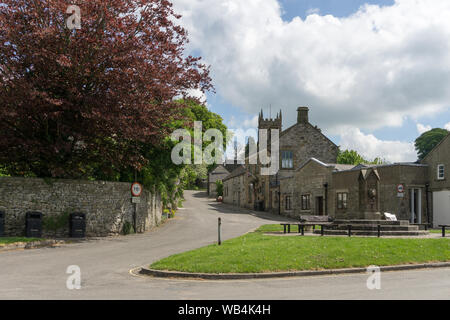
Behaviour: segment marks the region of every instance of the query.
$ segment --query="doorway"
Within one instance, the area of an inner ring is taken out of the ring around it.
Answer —
[[[316,215],[323,216],[324,214],[324,197],[322,196],[318,197],[316,197]]]
[[[413,223],[422,223],[422,191],[420,188],[416,189],[417,188],[413,188],[411,189],[410,190],[410,213],[411,211],[410,222]]]

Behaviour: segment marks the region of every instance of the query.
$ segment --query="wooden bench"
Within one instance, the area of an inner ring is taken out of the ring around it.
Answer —
[[[442,228],[442,237],[445,237],[445,233],[447,227],[448,229],[450,226],[450,225],[439,225],[440,228]]]
[[[298,223],[280,223],[284,228],[284,234],[286,234],[286,230],[289,234],[291,230],[291,228],[290,230],[291,225],[297,225],[298,227],[298,233],[301,233],[301,235],[304,235],[304,230],[305,226],[312,226],[314,230],[316,225],[321,226],[321,233],[323,236],[324,227],[328,226],[333,224],[331,217],[327,216],[319,216],[305,215],[301,215],[300,218],[300,222]]]
[[[304,227],[307,226],[312,226],[314,231],[316,225],[321,227],[321,234],[323,237],[325,227],[332,225],[333,225],[333,220],[331,217],[327,216],[302,215],[301,215],[300,218],[299,229],[301,229],[301,232],[303,236],[304,234]]]

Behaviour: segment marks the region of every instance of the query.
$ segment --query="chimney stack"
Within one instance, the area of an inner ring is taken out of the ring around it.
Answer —
[[[297,110],[298,114],[297,123],[301,123],[306,124],[309,122],[308,116],[309,108],[307,107],[299,107]]]

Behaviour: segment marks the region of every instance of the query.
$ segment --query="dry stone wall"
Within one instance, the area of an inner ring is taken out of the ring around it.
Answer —
[[[95,181],[65,180],[60,179],[48,180],[34,178],[0,177],[0,209],[6,213],[5,230],[6,236],[23,236],[25,232],[25,217],[27,211],[37,211],[42,212],[45,220],[56,221],[62,216],[66,216],[74,212],[81,212],[86,214],[86,233],[87,237],[117,235],[123,232],[124,223],[134,224],[134,206],[136,206],[137,218],[137,232],[144,232],[161,223],[162,207],[160,195],[156,193],[145,190],[141,196],[140,203],[134,205],[131,200],[130,183]],[[69,221],[57,230],[44,228],[43,235],[50,236],[65,237],[69,236]]]

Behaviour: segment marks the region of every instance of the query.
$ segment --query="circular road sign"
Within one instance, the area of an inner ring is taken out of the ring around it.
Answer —
[[[404,193],[404,186],[405,185],[401,184],[397,186],[397,189],[398,193]]]
[[[132,184],[131,191],[133,196],[135,197],[139,197],[141,194],[143,190],[143,188],[141,184],[136,182]]]

